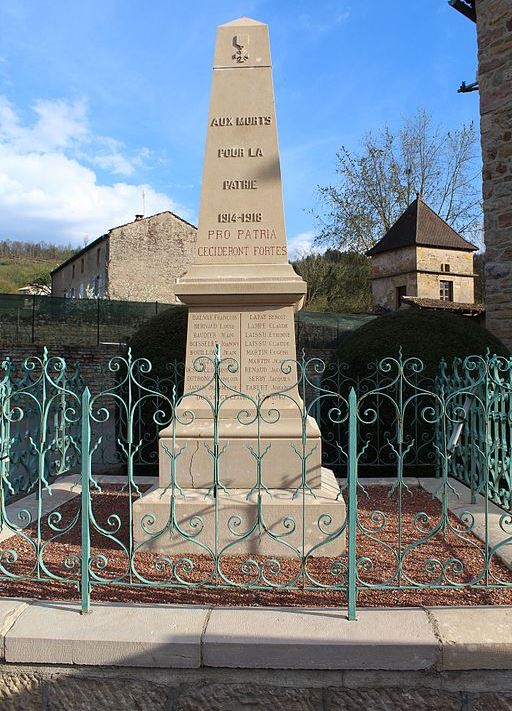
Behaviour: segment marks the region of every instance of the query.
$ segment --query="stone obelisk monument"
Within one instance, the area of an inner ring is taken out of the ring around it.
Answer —
[[[185,398],[180,408],[182,423],[175,423],[160,433],[159,465],[159,488],[148,494],[136,505],[141,515],[166,507],[160,492],[169,484],[172,466],[183,496],[178,505],[178,518],[184,522],[201,512],[204,537],[212,539],[212,485],[214,432],[211,401],[213,397],[212,370],[200,357],[213,355],[217,344],[222,358],[233,358],[239,367],[221,367],[222,386],[218,426],[217,505],[221,510],[219,529],[220,544],[230,542],[227,520],[236,512],[249,522],[256,513],[254,493],[257,481],[257,455],[260,454],[260,477],[264,491],[266,524],[278,533],[286,516],[296,516],[298,537],[304,502],[297,491],[307,496],[307,526],[316,529],[314,544],[318,542],[317,518],[326,512],[341,526],[345,508],[332,472],[321,468],[321,436],[315,420],[308,417],[305,426],[301,416],[302,405],[296,385],[294,311],[301,307],[307,286],[288,263],[268,26],[246,17],[218,27],[207,135],[198,233],[194,261],[175,291],[189,309],[184,393],[198,392]],[[260,537],[258,542],[244,540],[233,554],[247,551],[287,555],[283,545]],[[189,551],[194,547],[187,541],[160,539],[147,544],[156,550]],[[254,407],[241,396],[232,396],[236,390],[255,399],[269,396],[262,409],[265,416],[250,422]],[[134,521],[135,540],[144,540]],[[248,415],[240,417],[240,411],[247,409]],[[192,422],[184,413],[194,413]]]

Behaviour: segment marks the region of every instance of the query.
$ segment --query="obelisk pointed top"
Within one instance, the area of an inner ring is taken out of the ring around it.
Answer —
[[[266,24],[245,16],[240,18],[239,18],[226,23],[221,24],[220,27],[248,26],[261,26]]]
[[[266,24],[247,17],[243,17],[218,26],[214,59],[214,69],[257,67],[269,67],[271,63],[268,32],[268,28]]]

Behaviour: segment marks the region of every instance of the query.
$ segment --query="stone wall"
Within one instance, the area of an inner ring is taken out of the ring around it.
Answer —
[[[371,257],[372,273],[372,278],[383,277],[411,272],[416,269],[416,248],[413,246],[403,248],[379,253]]]
[[[453,282],[454,302],[474,303],[474,276],[473,253],[459,250],[451,250],[420,246],[413,246],[377,254],[372,257],[372,291],[374,304],[390,310],[397,309],[397,287],[406,286],[406,295],[434,299],[440,299],[440,280],[447,280]],[[450,269],[445,272],[447,264]]]
[[[435,248],[423,246],[418,246],[416,251],[417,255],[417,269],[439,273],[445,271],[444,265],[448,265],[450,274],[463,274],[473,278],[474,273],[473,252],[458,250],[452,250]]]
[[[397,309],[397,287],[406,286],[406,295],[411,296],[417,296],[417,272],[409,272],[411,273],[394,276],[372,279],[372,295],[374,304],[383,308],[393,310]]]
[[[80,371],[84,380],[94,393],[104,390],[112,386],[116,381],[115,373],[108,370],[108,362],[115,356],[124,355],[125,347],[112,345],[100,346],[94,347],[59,346],[49,349],[49,355],[63,357],[71,369],[78,360],[80,364]],[[9,357],[16,365],[21,366],[24,360],[35,355],[41,358],[43,354],[42,346],[1,346],[0,351],[0,362]]]
[[[212,669],[208,670],[175,670],[106,668],[101,671],[84,667],[34,667],[5,664],[0,666],[0,709],[7,711],[115,711],[123,709],[134,711],[236,711],[243,709],[250,711],[359,711],[364,708],[373,711],[408,711],[437,709],[444,711],[508,711],[512,706],[512,691],[508,672],[479,671],[446,673],[427,673],[364,671],[327,672],[321,671]]]
[[[452,282],[453,286],[453,301],[456,303],[474,303],[474,281],[473,277],[464,277],[448,273],[435,274],[431,273],[421,272],[418,275],[418,283],[417,296],[430,299],[440,299],[440,281],[444,280]]]
[[[185,274],[192,259],[196,237],[197,228],[170,212],[164,212],[111,230],[109,236],[109,258],[107,266],[107,278],[109,298],[118,300],[141,301],[157,301],[170,304],[176,302],[175,287],[177,280]]]
[[[106,284],[106,265],[108,258],[108,238],[103,237],[90,244],[88,248],[78,253],[76,257],[68,262],[60,269],[52,275],[52,296],[57,297],[85,298],[95,293],[95,281],[99,280],[97,287],[100,296],[104,295]]]
[[[167,211],[111,229],[108,234],[90,244],[88,248],[79,253],[52,276],[52,296],[82,298],[97,293],[102,297],[106,295],[111,299],[131,301],[175,303],[175,283],[187,270],[193,255],[197,230],[194,226],[172,213]]]
[[[477,0],[476,5],[478,36],[479,77],[483,174],[484,220],[486,252],[486,327],[503,341],[508,347],[512,349],[512,89],[512,3],[508,0]]]

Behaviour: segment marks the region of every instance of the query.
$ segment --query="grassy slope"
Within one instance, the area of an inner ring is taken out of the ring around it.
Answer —
[[[7,258],[0,258],[0,293],[16,293],[19,288],[25,286],[31,282],[35,276],[40,274],[44,271],[49,271],[59,264],[59,260],[32,260],[28,258],[23,258],[15,260]]]

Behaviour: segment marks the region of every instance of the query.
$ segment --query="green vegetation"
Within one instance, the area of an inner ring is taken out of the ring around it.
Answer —
[[[74,250],[70,245],[62,247],[45,243],[34,243],[4,240],[0,244],[0,293],[16,293],[18,289],[29,284],[50,285],[50,271],[70,256]]]
[[[184,362],[185,358],[187,326],[187,308],[183,306],[177,306],[165,310],[144,323],[132,337],[129,342],[134,358],[148,358],[153,365],[152,372],[153,376],[165,377],[168,373],[166,366],[174,361]]]
[[[355,313],[368,312],[372,307],[371,285],[370,281],[371,265],[369,258],[355,252],[343,252],[333,249],[329,249],[322,255],[313,254],[305,256],[294,262],[293,266],[308,284],[308,291],[305,308],[311,311],[325,311],[339,313]]]
[[[340,343],[337,353],[338,360],[348,363],[351,375],[363,375],[367,373],[367,365],[378,361],[387,356],[397,356],[400,348],[404,357],[417,356],[425,363],[425,374],[435,376],[439,362],[443,357],[449,362],[455,357],[483,354],[489,349],[492,354],[509,355],[508,351],[498,339],[470,318],[450,313],[406,309],[373,320],[350,334]]]
[[[358,150],[341,147],[336,156],[337,180],[332,184],[318,187],[321,209],[317,215],[318,227],[317,243],[343,250],[352,250],[363,253],[375,244],[390,228],[418,193],[454,229],[473,242],[482,220],[480,186],[474,179],[477,169],[477,131],[472,123],[448,130],[443,126],[435,124],[431,115],[423,109],[418,109],[413,115],[403,118],[399,128],[391,129],[387,124],[375,132],[368,132],[362,137]]]

